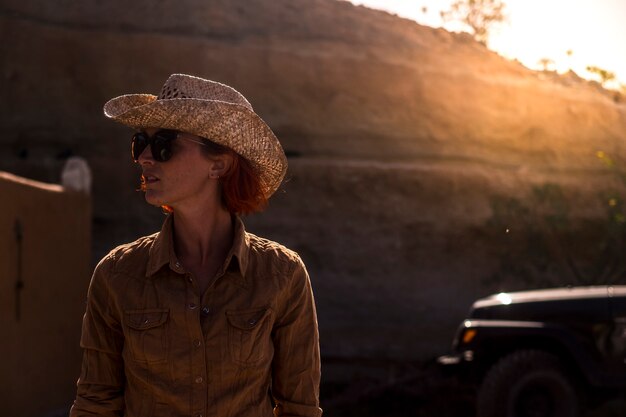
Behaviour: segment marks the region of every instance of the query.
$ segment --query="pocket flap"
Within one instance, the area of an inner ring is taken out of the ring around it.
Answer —
[[[169,309],[147,309],[145,310],[129,310],[125,311],[126,322],[127,326],[137,330],[145,330],[159,326],[165,323],[169,315]]]
[[[235,327],[244,330],[249,330],[253,329],[267,317],[272,310],[268,308],[256,308],[258,309],[236,310],[226,311],[227,318],[230,324]]]

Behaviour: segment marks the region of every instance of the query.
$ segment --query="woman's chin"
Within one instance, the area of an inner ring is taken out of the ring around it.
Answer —
[[[159,197],[158,193],[152,190],[146,190],[145,193],[145,199],[148,204],[159,207],[165,205],[165,202],[160,198]]]

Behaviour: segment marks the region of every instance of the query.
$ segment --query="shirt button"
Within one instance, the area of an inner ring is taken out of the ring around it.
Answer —
[[[202,310],[203,314],[207,315],[210,311],[210,309],[209,308],[205,306]]]
[[[193,303],[190,303],[188,307],[189,307],[189,309],[193,310],[197,308],[197,305]]]
[[[203,378],[201,376],[197,376],[199,377],[196,377],[195,382],[199,384],[203,382]]]
[[[256,324],[257,320],[256,322],[256,319],[250,319],[248,322],[249,325],[253,325]]]
[[[197,339],[193,341],[194,345],[194,346],[199,347],[203,344],[202,343],[201,340]]]

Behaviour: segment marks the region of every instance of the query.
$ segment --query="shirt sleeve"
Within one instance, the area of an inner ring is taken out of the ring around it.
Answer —
[[[272,367],[272,393],[275,403],[274,414],[278,417],[321,417],[322,411],[319,406],[320,361],[319,338],[316,310],[310,281],[307,271],[299,257],[293,270],[289,287],[282,311],[282,315],[278,318],[273,332],[274,348],[274,357]]]
[[[83,355],[81,374],[77,383],[77,395],[70,412],[70,417],[86,417],[90,416],[107,417],[122,417],[124,407],[124,377],[122,356],[123,338],[120,321],[111,305],[111,300],[108,282],[111,278],[111,266],[112,260],[106,258],[96,267],[88,291],[86,312],[83,318],[81,344]]]

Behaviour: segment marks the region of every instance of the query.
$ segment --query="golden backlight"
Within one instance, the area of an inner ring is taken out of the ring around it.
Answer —
[[[494,29],[490,38],[489,47],[507,58],[517,59],[529,68],[538,69],[544,68],[565,72],[571,69],[584,78],[597,79],[586,70],[586,66],[595,66],[615,73],[618,80],[606,86],[617,88],[619,83],[626,84],[626,47],[623,42],[626,37],[626,0],[552,0],[548,1],[536,0],[503,0],[506,5],[505,12],[508,18],[507,22]],[[433,27],[439,27],[443,24],[438,12],[448,9],[453,0],[350,0],[355,4],[385,10]],[[464,30],[461,25],[450,23],[443,26],[450,31]]]

